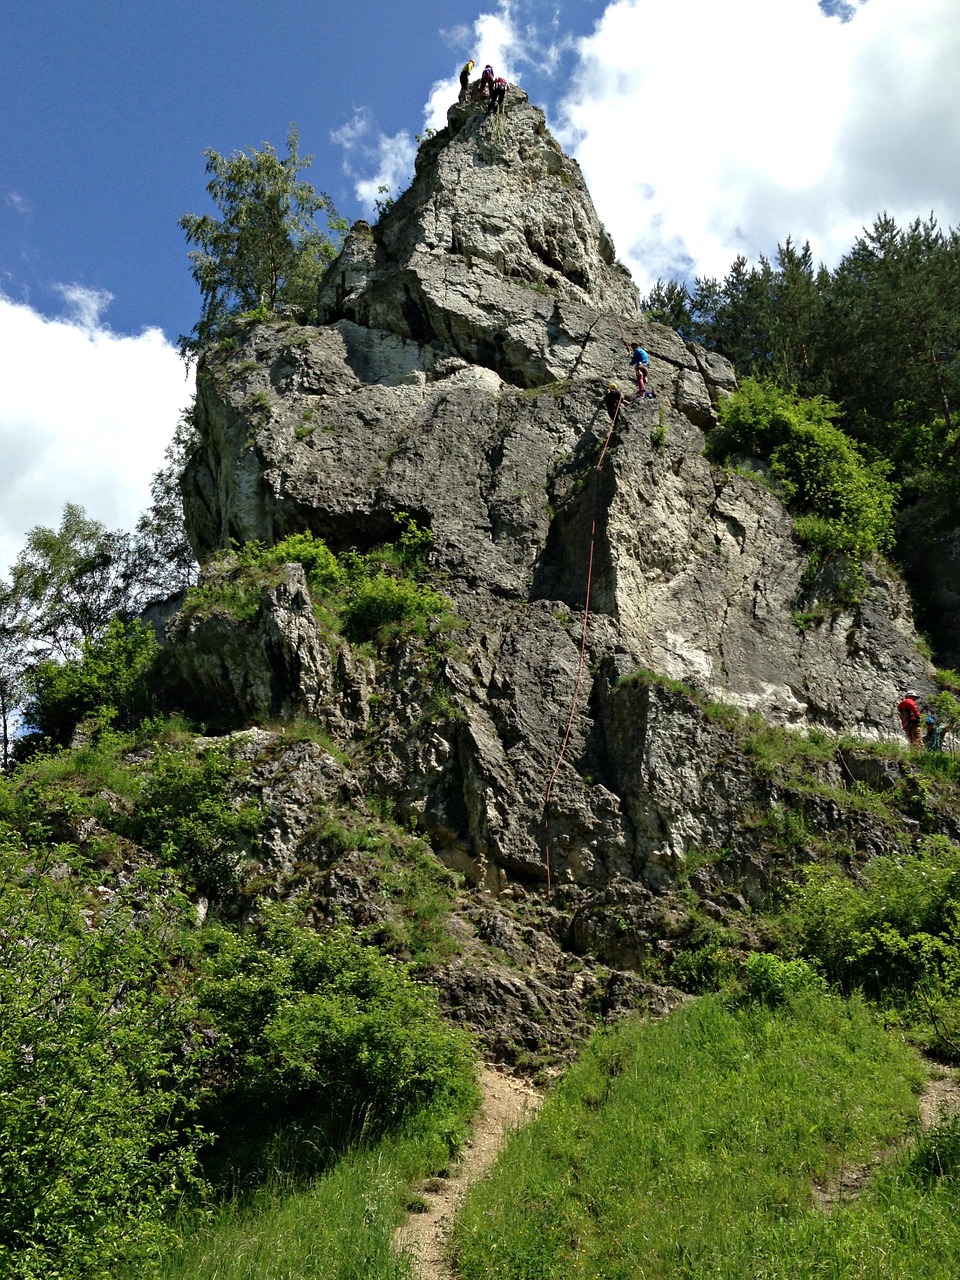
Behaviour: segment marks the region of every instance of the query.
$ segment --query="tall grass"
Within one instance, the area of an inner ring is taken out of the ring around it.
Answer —
[[[211,1211],[205,1225],[197,1229],[192,1220],[184,1223],[182,1249],[166,1259],[159,1280],[407,1280],[412,1275],[408,1258],[396,1252],[391,1239],[404,1214],[413,1184],[428,1175],[446,1173],[452,1151],[463,1136],[466,1113],[439,1108],[417,1115],[407,1126],[370,1145],[361,1145],[343,1155],[311,1183],[289,1179],[279,1171],[263,1187]]]
[[[960,1228],[954,1218],[956,1182],[912,1171],[903,1162],[880,1176],[861,1199],[827,1211],[818,1206],[814,1188],[839,1185],[842,1169],[866,1163],[911,1132],[922,1069],[917,1057],[879,1028],[864,1004],[808,993],[775,1010],[758,1004],[731,1011],[718,997],[705,997],[662,1023],[633,1025],[598,1037],[531,1126],[515,1136],[490,1178],[470,1193],[456,1231],[455,1256],[464,1280],[597,1280],[688,1277],[733,1280],[755,1277],[944,1277],[960,1275]]]

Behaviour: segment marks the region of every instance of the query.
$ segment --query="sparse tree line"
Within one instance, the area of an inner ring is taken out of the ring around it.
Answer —
[[[724,279],[700,278],[691,286],[678,281],[658,281],[644,302],[653,317],[679,330],[683,337],[723,353],[733,362],[740,376],[752,376],[796,398],[821,399],[831,420],[855,443],[867,463],[886,468],[896,487],[902,525],[928,518],[931,503],[940,514],[956,515],[960,500],[957,478],[958,408],[960,401],[960,230],[942,230],[933,217],[901,227],[883,213],[858,238],[834,270],[815,266],[809,244],[799,248],[789,237],[770,262],[763,256],[755,266],[738,256]],[[914,503],[925,509],[910,515]]]

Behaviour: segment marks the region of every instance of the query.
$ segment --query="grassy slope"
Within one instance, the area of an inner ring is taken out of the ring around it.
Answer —
[[[789,1009],[755,1005],[729,1010],[718,997],[705,997],[658,1024],[631,1025],[597,1038],[533,1125],[514,1139],[491,1178],[470,1195],[456,1235],[456,1258],[466,1280],[547,1280],[580,1277],[632,1280],[642,1277],[814,1277],[955,1276],[960,1270],[960,1231],[953,1178],[925,1175],[921,1158],[903,1158],[883,1170],[860,1199],[827,1212],[816,1206],[815,1187],[837,1183],[842,1169],[869,1160],[913,1130],[922,1065],[913,1053],[880,1029],[862,1003],[806,994]]]

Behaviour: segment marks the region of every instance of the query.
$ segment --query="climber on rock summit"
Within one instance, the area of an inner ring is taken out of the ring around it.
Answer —
[[[492,65],[486,65],[482,73],[477,90],[477,96],[479,100],[485,93],[492,99],[495,80],[494,71]]]
[[[490,104],[488,108],[488,114],[502,111],[508,85],[506,81],[503,77],[498,77],[494,82],[490,92]]]
[[[475,64],[474,60],[470,57],[461,70],[459,78],[460,90],[458,102],[463,103],[467,99],[469,88],[470,77]]]

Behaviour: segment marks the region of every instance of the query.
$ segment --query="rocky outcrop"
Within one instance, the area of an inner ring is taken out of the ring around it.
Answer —
[[[200,363],[197,412],[203,443],[184,481],[190,535],[201,560],[237,542],[311,531],[337,551],[368,548],[395,537],[395,515],[405,511],[433,532],[432,569],[465,625],[457,644],[427,676],[415,647],[400,644],[364,667],[343,647],[331,653],[311,627],[309,592],[294,570],[264,603],[255,621],[233,629],[227,618],[177,619],[167,625],[183,688],[235,707],[242,718],[309,713],[354,751],[356,777],[422,823],[449,863],[498,893],[510,882],[556,882],[596,889],[617,878],[659,890],[679,873],[690,850],[736,842],[745,807],[771,802],[753,779],[724,764],[729,745],[692,700],[631,679],[643,668],[777,723],[882,737],[896,733],[892,709],[905,682],[924,688],[929,666],[917,651],[909,599],[902,585],[871,570],[862,603],[809,625],[811,589],[802,585],[806,558],[777,496],[756,477],[712,469],[703,452],[719,398],[736,385],[730,364],[641,316],[636,291],[599,222],[576,164],[563,154],[521,91],[512,89],[501,121],[457,105],[445,129],[422,145],[414,183],[376,228],[357,223],[320,289],[319,324],[240,327]],[[651,356],[650,381],[657,398],[626,402],[609,447],[602,397],[611,377],[629,383],[625,341],[640,340]]]

